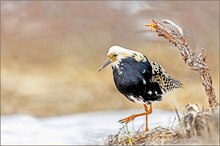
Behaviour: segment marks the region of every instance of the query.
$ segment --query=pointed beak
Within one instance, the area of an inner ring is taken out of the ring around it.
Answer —
[[[109,61],[108,59],[102,66],[99,70],[100,71],[111,63],[110,59]]]

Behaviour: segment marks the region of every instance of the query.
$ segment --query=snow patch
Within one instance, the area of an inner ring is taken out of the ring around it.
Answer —
[[[119,129],[123,126],[117,122],[119,120],[126,117],[136,113],[141,113],[144,111],[140,108],[139,110],[124,110],[101,112],[96,112],[80,114],[62,116],[58,117],[38,118],[32,116],[19,114],[15,115],[1,116],[1,145],[11,144],[19,144],[23,145],[34,144],[41,145],[39,144],[74,145],[81,145],[79,144],[88,145],[94,145],[103,144],[108,135],[117,133]],[[155,110],[149,117],[149,128],[151,129],[157,126],[171,126],[175,117],[175,113],[165,111]],[[143,125],[145,121],[145,117],[137,117],[133,122],[128,124],[128,126],[130,131],[137,130]]]

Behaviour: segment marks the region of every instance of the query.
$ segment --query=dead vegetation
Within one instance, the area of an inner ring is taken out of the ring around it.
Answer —
[[[130,134],[130,132],[121,132],[121,129],[118,134],[114,135],[110,135],[106,141],[106,144],[113,145],[139,145],[172,144],[219,144],[219,104],[216,99],[215,91],[212,85],[212,80],[211,76],[206,59],[206,54],[204,53],[204,49],[202,49],[201,53],[198,55],[192,51],[192,50],[183,36],[183,30],[176,24],[169,20],[163,20],[163,25],[155,20],[154,19],[152,24],[145,25],[149,27],[154,31],[156,31],[159,36],[162,36],[168,40],[169,42],[173,44],[178,48],[183,59],[190,69],[199,72],[206,94],[208,98],[209,107],[207,108],[201,107],[197,104],[187,104],[183,111],[181,116],[176,108],[176,111],[178,122],[174,128],[173,127],[165,128],[160,126],[155,128],[148,133],[144,132],[137,131]],[[164,25],[168,24],[175,28],[177,32]]]
[[[182,116],[178,118],[178,123],[175,127],[171,127],[165,128],[160,126],[153,129],[148,133],[139,131],[134,132],[130,134],[124,130],[124,127],[119,130],[118,134],[114,135],[110,135],[106,141],[106,144],[111,145],[156,145],[161,144],[159,145],[166,144],[219,144],[219,114],[218,112],[214,113],[210,111],[212,110],[207,109],[205,110],[200,108],[198,105],[194,104],[188,104],[185,108]],[[177,117],[179,116],[177,113]]]
[[[173,27],[174,27],[179,31],[173,31],[175,30],[169,28],[154,20],[152,24],[147,24],[146,26],[150,27],[151,29],[156,31],[158,35],[163,37],[176,46],[179,50],[182,58],[189,67],[190,69],[198,72],[202,80],[202,83],[205,88],[205,91],[207,95],[208,99],[209,105],[214,111],[218,104],[216,98],[215,92],[212,83],[212,78],[206,60],[206,55],[203,47],[201,50],[201,53],[199,54],[194,53],[191,48],[188,44],[186,39],[183,36],[183,29],[171,21],[169,20],[163,20],[163,24],[168,24]]]

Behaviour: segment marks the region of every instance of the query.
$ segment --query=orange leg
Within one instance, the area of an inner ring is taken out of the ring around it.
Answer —
[[[149,131],[148,124],[148,115],[152,113],[152,104],[151,102],[150,107],[149,111],[147,105],[144,104],[144,108],[146,113],[146,124],[145,131],[148,132]]]
[[[141,116],[147,115],[146,116],[146,126],[145,131],[148,132],[149,131],[148,126],[148,116],[151,112],[152,114],[152,103],[151,102],[150,107],[149,111],[148,108],[146,104],[144,104],[145,113],[144,111],[144,113],[136,114],[130,116],[122,119],[118,121],[121,123],[127,123],[133,120],[134,120],[134,118]]]

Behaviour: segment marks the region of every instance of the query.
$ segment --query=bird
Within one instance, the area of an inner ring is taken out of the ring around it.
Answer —
[[[103,64],[99,70],[100,71],[107,66],[111,65],[113,73],[113,77],[115,85],[119,92],[123,94],[127,99],[135,103],[143,104],[145,112],[137,114],[134,114],[118,121],[121,123],[128,123],[133,120],[137,117],[142,116],[146,116],[146,121],[145,132],[149,132],[148,123],[148,115],[152,113],[152,102],[161,101],[163,95],[171,91],[176,88],[181,88],[183,83],[171,77],[165,70],[161,65],[156,62],[148,60],[146,56],[139,52],[133,50],[127,49],[117,45],[113,45],[115,46],[110,47],[107,54],[107,61]]]

